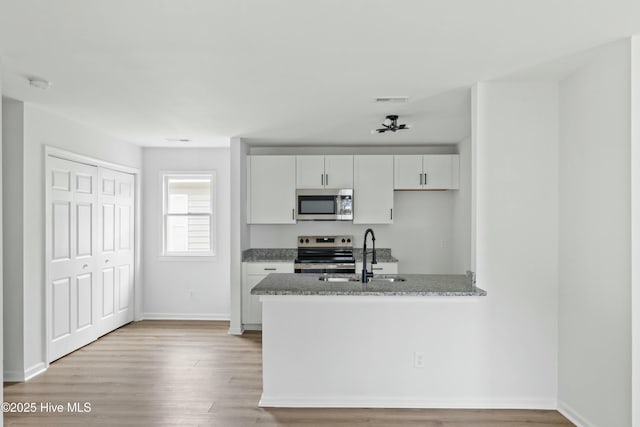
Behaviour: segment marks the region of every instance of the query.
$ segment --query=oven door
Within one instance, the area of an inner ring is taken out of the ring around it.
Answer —
[[[297,190],[296,194],[297,198],[297,207],[296,220],[352,220],[353,218],[350,204],[346,216],[343,204],[344,190]],[[349,196],[348,202],[351,203],[351,196]]]

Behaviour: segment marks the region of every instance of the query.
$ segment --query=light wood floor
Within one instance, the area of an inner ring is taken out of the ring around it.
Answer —
[[[259,426],[345,426],[497,427],[518,426],[573,426],[556,411],[370,409],[261,409],[257,405],[261,392],[261,333],[248,333],[243,336],[229,336],[228,322],[144,321],[128,325],[53,363],[47,371],[26,383],[4,384],[4,401],[12,402],[53,402],[65,405],[69,402],[91,402],[91,412],[82,414],[48,414],[40,412],[33,414],[5,414],[5,426],[37,425],[42,426],[71,425],[138,426],[193,425],[230,427]]]

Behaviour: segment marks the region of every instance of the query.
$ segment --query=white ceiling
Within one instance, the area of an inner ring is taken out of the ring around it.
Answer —
[[[640,32],[640,15],[633,0],[224,0],[0,0],[0,58],[3,68],[3,94],[41,106],[143,146],[227,146],[230,137],[239,136],[262,144],[409,144],[457,142],[469,134],[469,87],[475,82],[490,79]],[[400,114],[400,122],[414,125],[410,132],[376,135],[369,134],[391,113]],[[373,103],[376,96],[408,95],[412,98],[407,104],[383,105]],[[47,91],[30,88],[26,77],[37,76],[54,82]],[[191,138],[191,143],[167,143],[165,138]]]

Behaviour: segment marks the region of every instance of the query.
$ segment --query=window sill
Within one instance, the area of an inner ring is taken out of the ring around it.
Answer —
[[[159,261],[164,262],[216,262],[218,258],[214,255],[164,255],[160,254],[158,258]]]

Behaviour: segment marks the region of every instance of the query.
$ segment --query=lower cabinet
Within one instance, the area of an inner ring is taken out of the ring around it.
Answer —
[[[261,328],[262,320],[262,309],[259,295],[251,295],[251,289],[270,273],[294,273],[294,266],[293,262],[244,262],[242,265],[242,320],[243,328],[248,330]]]
[[[370,261],[368,258],[367,263],[367,270],[373,268],[373,273],[377,275],[380,274],[398,274],[398,262],[383,262],[372,265],[371,266]],[[356,262],[356,272],[357,274],[361,273],[363,266],[362,262]]]

